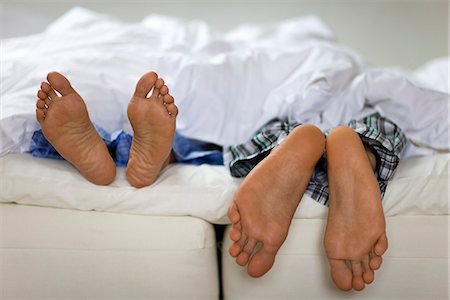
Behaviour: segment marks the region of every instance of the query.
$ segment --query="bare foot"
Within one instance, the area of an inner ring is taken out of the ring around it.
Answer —
[[[158,78],[157,74],[153,72],[149,72],[142,76],[137,84],[135,92],[128,106],[128,117],[132,126],[134,133],[132,144],[130,151],[130,158],[127,167],[126,172],[128,180],[134,187],[141,188],[152,184],[156,179],[159,173],[169,162],[172,147],[176,124],[176,117],[178,113],[178,109],[174,103],[174,100],[163,80]],[[152,94],[148,97],[147,96],[153,88]]]
[[[385,220],[381,200],[381,196],[378,183],[374,174],[375,162],[373,154],[366,150],[357,133],[347,127],[338,127],[331,132],[327,138],[326,147],[328,162],[329,198],[329,207],[328,220],[324,240],[324,245],[329,261],[332,278],[338,288],[346,291],[352,289],[361,290],[374,280],[374,271],[380,267],[382,261],[381,257],[387,249],[387,239],[385,229]]]
[[[38,92],[38,100],[36,104],[36,114],[37,120],[40,124],[45,137],[52,144],[59,154],[72,164],[85,177],[94,184],[105,185],[109,184],[114,180],[116,171],[114,162],[108,151],[106,146],[101,138],[96,131],[91,122],[84,102],[80,95],[72,88],[68,80],[62,75],[56,72],[50,72],[47,77],[48,82],[42,82],[41,88]],[[55,91],[59,92],[60,96]]]
[[[229,251],[239,265],[244,266],[248,264],[247,271],[252,277],[259,277],[269,271],[273,264],[277,253],[287,236],[291,220],[311,178],[315,165],[324,152],[325,140],[322,131],[311,125],[301,125],[289,134],[285,141],[271,152],[269,156],[257,165],[244,180],[237,192],[233,203],[228,212],[229,218],[233,224],[230,233],[230,239],[235,242],[230,246]]]

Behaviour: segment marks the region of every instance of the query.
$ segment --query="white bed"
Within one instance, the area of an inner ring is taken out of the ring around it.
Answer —
[[[287,240],[278,253],[275,265],[271,271],[262,278],[256,279],[249,277],[245,270],[236,265],[229,255],[224,255],[222,259],[223,267],[223,281],[224,299],[242,300],[261,299],[281,299],[286,300],[303,299],[313,300],[330,299],[353,299],[376,300],[381,299],[396,300],[400,299],[419,300],[431,299],[436,300],[448,300],[448,288],[449,282],[448,265],[449,261],[448,248],[448,215],[424,215],[422,216],[396,216],[387,218],[387,230],[389,238],[389,250],[383,257],[383,264],[381,269],[376,272],[374,283],[366,287],[363,292],[355,292],[343,293],[337,290],[330,278],[328,265],[322,244],[325,220],[319,219],[295,219],[291,225],[290,233]],[[230,242],[226,242],[224,246],[228,246]]]
[[[448,298],[449,287],[448,198],[450,155],[443,154],[434,156],[406,160],[401,162],[393,178],[389,183],[383,203],[387,219],[387,230],[389,241],[389,249],[383,257],[383,266],[376,274],[376,280],[361,293],[357,292],[344,293],[337,291],[329,276],[329,269],[322,242],[326,223],[324,217],[298,218],[292,222],[288,237],[277,256],[274,267],[263,278],[255,279],[248,276],[245,269],[241,268],[225,253],[222,257],[224,299],[248,300],[253,299],[344,299],[355,298],[368,300],[383,299],[395,300],[400,299],[420,300],[427,299],[443,300]],[[225,239],[224,248],[229,247],[230,241]]]
[[[0,204],[1,234],[0,250],[1,262],[0,280],[1,284],[1,299],[174,299],[209,300],[218,299],[219,291],[219,278],[214,228],[211,224],[197,218],[187,217],[150,217],[122,214],[91,212],[11,204]]]
[[[1,274],[4,299],[34,299],[52,297],[64,299],[130,297],[146,299],[170,299],[181,295],[185,299],[217,299],[219,280],[221,275],[225,299],[339,299],[348,297],[335,289],[327,274],[327,266],[322,246],[322,236],[327,209],[305,195],[297,212],[287,241],[281,249],[274,268],[262,279],[252,279],[226,254],[229,241],[226,237],[222,249],[222,275],[218,273],[216,241],[211,223],[226,223],[226,212],[239,182],[229,176],[225,167],[173,165],[166,169],[153,187],[137,190],[125,182],[123,169],[119,169],[118,177],[112,186],[100,188],[87,182],[67,162],[34,158],[27,154],[8,154],[0,159],[2,183],[2,197],[0,206],[1,230],[0,251],[2,259]],[[403,160],[388,187],[384,201],[390,245],[381,271],[377,272],[377,281],[358,298],[365,299],[448,299],[448,191],[450,154]]]
[[[0,294],[3,299],[218,299],[220,278],[225,299],[397,299],[449,299],[448,209],[449,155],[445,124],[418,118],[414,124],[403,124],[418,143],[407,150],[409,159],[402,161],[388,188],[384,202],[390,245],[385,261],[374,284],[358,295],[336,291],[329,278],[321,244],[326,208],[306,196],[302,199],[286,243],[280,251],[275,267],[264,278],[252,279],[230,259],[226,251],[229,241],[225,239],[221,259],[223,266],[220,275],[217,258],[217,243],[212,224],[228,224],[226,213],[240,180],[231,178],[225,167],[172,165],[165,169],[154,186],[138,190],[128,185],[123,169],[119,169],[116,180],[108,187],[95,186],[86,181],[67,162],[35,158],[20,152],[27,149],[29,138],[38,125],[34,120],[35,90],[48,71],[57,69],[67,74],[81,94],[85,97],[93,119],[109,130],[128,128],[127,120],[122,116],[137,77],[152,67],[164,76],[184,113],[179,117],[179,129],[195,137],[225,144],[243,140],[258,126],[274,115],[274,104],[289,104],[282,92],[300,92],[287,80],[282,90],[266,91],[256,85],[248,90],[234,90],[224,96],[222,88],[189,79],[189,67],[197,64],[205,67],[196,74],[205,80],[224,66],[225,58],[240,58],[239,48],[262,47],[275,41],[287,47],[290,39],[330,41],[328,47],[334,51],[304,52],[317,57],[310,62],[324,61],[322,71],[331,63],[342,63],[344,72],[313,72],[314,68],[301,69],[298,75],[300,89],[313,79],[331,84],[346,76],[356,76],[360,88],[348,92],[367,92],[367,82],[381,83],[383,94],[372,91],[372,100],[381,99],[400,86],[412,89],[418,84],[423,94],[435,99],[448,99],[448,73],[448,57],[435,61],[415,72],[395,71],[357,75],[366,65],[352,50],[333,44],[333,32],[315,16],[268,24],[244,26],[228,34],[224,40],[204,22],[185,22],[175,18],[153,15],[139,23],[127,24],[111,17],[76,8],[55,23],[45,33],[2,42],[3,51],[0,132],[1,143],[0,172]],[[258,92],[265,93],[252,119],[241,126],[232,123],[227,133],[223,129],[231,114],[241,120],[249,112],[228,110],[218,117],[208,117],[204,109],[216,110],[221,98],[227,96],[230,103],[252,106],[254,99],[234,97]],[[153,39],[160,51],[169,49],[173,55],[165,65],[151,51],[156,47],[145,43]],[[278,66],[279,57],[261,54],[262,62]],[[112,46],[121,48],[111,57],[105,56],[101,50]],[[391,88],[378,79],[377,74],[388,74],[387,80],[396,80]],[[241,76],[249,76],[243,68],[227,84],[238,84]],[[186,53],[195,54],[193,60],[183,60],[183,68],[173,70]],[[444,105],[434,112],[442,118],[448,105]],[[133,56],[133,45],[140,45],[143,53]],[[230,56],[222,56],[221,51],[231,45]],[[430,135],[422,134],[428,126],[433,129]],[[255,44],[242,42],[243,37],[252,39]],[[205,94],[199,94],[191,87],[200,87]],[[424,154],[428,157],[411,158],[414,154]],[[94,39],[82,38],[89,31]],[[414,101],[419,101],[421,95],[413,94]],[[320,92],[309,96],[320,98]],[[165,33],[162,39],[155,32]],[[269,67],[264,74],[273,74]],[[126,69],[126,75],[116,71]],[[200,102],[203,97],[211,103]],[[57,38],[61,43],[51,44]]]

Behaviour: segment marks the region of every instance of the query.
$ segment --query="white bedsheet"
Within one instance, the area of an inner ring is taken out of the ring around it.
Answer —
[[[205,165],[195,166],[174,164],[167,167],[152,186],[140,189],[133,188],[127,181],[124,168],[119,168],[114,182],[108,186],[98,186],[89,182],[67,162],[58,160],[35,158],[28,154],[18,154],[14,153],[0,157],[0,187],[1,193],[0,202],[63,208],[81,210],[90,210],[156,216],[195,216],[214,223],[228,223],[227,212],[241,179],[231,178],[226,167]],[[443,154],[401,161],[393,178],[388,185],[383,204],[386,216],[405,215],[433,215],[448,214],[448,191],[450,155]],[[327,218],[327,208],[305,195],[296,211],[295,218]]]
[[[126,114],[126,107],[138,78],[148,70],[155,70],[165,79],[181,111],[178,120],[178,130],[188,136],[224,145],[239,143],[251,137],[258,128],[273,117],[289,117],[297,121],[314,123],[324,130],[376,110],[395,121],[416,144],[445,151],[448,147],[448,94],[417,86],[400,74],[384,70],[367,69],[359,56],[349,49],[335,42],[331,30],[317,17],[311,16],[262,25],[244,25],[224,34],[219,33],[202,21],[185,22],[174,18],[151,15],[139,23],[125,23],[111,17],[79,8],[70,11],[52,24],[44,33],[26,37],[3,40],[1,60],[0,153],[27,151],[32,132],[39,128],[34,116],[37,89],[47,73],[54,70],[64,73],[86,101],[93,121],[109,131],[120,129],[130,130]],[[429,154],[436,151],[410,146],[406,155]]]

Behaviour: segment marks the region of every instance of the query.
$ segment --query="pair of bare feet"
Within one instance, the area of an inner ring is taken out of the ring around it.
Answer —
[[[239,265],[248,265],[248,272],[251,276],[260,277],[272,268],[277,252],[286,238],[292,218],[311,177],[316,163],[326,150],[328,159],[329,199],[329,211],[324,243],[331,270],[331,276],[338,288],[361,290],[374,280],[374,271],[380,267],[383,254],[387,248],[384,219],[379,188],[373,172],[375,161],[372,153],[366,151],[357,134],[348,127],[338,127],[331,132],[326,140],[320,130],[310,125],[302,125],[293,131],[283,143],[279,146],[250,173],[239,188],[228,215],[233,224],[229,236],[234,242],[229,251]],[[47,75],[48,82],[43,82],[38,93],[36,115],[45,136],[60,154],[71,163],[90,181],[96,184],[106,185],[114,181],[116,170],[114,163],[104,143],[91,123],[85,103],[66,78],[59,73],[53,72]],[[178,110],[166,85],[153,71],[141,77],[128,107],[128,116],[134,132],[126,174],[129,181],[134,187],[144,187],[153,183],[162,168],[169,163],[175,129],[175,122]]]
[[[82,98],[72,87],[68,80],[62,75],[56,72],[48,73],[47,82],[41,84],[36,105],[36,116],[46,138],[65,159],[75,166],[83,176],[93,183],[101,185],[108,185],[114,180],[116,173],[116,168],[113,160],[104,142],[98,134],[90,120],[86,106]],[[134,132],[128,165],[126,171],[127,178],[131,185],[139,188],[152,184],[156,179],[161,169],[169,163],[178,111],[173,98],[163,80],[159,78],[155,72],[149,72],[142,76],[137,84],[135,92],[129,103],[127,113]]]
[[[329,209],[324,244],[330,267],[331,277],[338,288],[346,291],[352,289],[361,290],[374,280],[374,271],[380,267],[383,255],[387,248],[387,240],[385,232],[385,221],[381,203],[381,197],[379,187],[373,171],[376,163],[375,157],[370,151],[365,149],[358,135],[349,127],[337,127],[325,138],[319,129],[311,125],[301,125],[292,132],[283,143],[273,150],[270,155],[257,165],[244,180],[237,192],[233,203],[228,212],[232,225],[229,235],[233,243],[228,250],[240,266],[247,266],[248,273],[254,277],[262,276],[272,268],[278,250],[286,239],[292,218],[311,178],[315,166],[325,150],[327,154],[327,168],[329,184]]]

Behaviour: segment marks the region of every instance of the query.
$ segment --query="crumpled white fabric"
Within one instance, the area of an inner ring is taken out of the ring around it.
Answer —
[[[445,93],[449,93],[449,87],[450,83],[449,79],[450,57],[440,57],[442,58],[437,58],[430,61],[415,71],[412,75],[413,79],[417,80],[419,82],[429,88]]]
[[[89,211],[90,210],[120,213],[161,216],[192,216],[201,218],[213,223],[228,224],[227,212],[234,198],[235,193],[242,180],[231,177],[226,167],[206,165],[198,166],[179,164],[173,164],[164,169],[154,184],[148,187],[137,189],[128,184],[124,168],[118,168],[116,177],[113,183],[107,186],[94,185],[88,181],[66,161],[36,158],[28,154],[11,153],[0,158],[2,169],[2,192],[0,203],[13,203]],[[450,153],[410,159],[401,161],[393,177],[390,181],[383,199],[383,208],[387,217],[399,215],[405,216],[422,215],[437,215],[448,214],[448,198],[446,192],[449,180]],[[299,218],[327,218],[328,208],[304,194],[294,217]]]
[[[109,131],[121,129],[131,132],[126,115],[126,108],[139,76],[152,69],[164,78],[180,109],[177,125],[178,130],[187,136],[223,145],[240,143],[249,139],[259,127],[274,117],[286,117],[296,121],[313,123],[324,130],[374,111],[378,111],[398,124],[413,142],[406,155],[429,154],[448,149],[448,94],[432,90],[430,83],[421,83],[419,76],[414,83],[404,74],[383,70],[368,69],[358,55],[335,41],[331,30],[318,17],[310,16],[261,25],[244,25],[225,33],[219,33],[202,21],[186,21],[152,14],[139,23],[125,23],[110,16],[98,14],[81,8],[75,8],[50,25],[44,33],[31,36],[2,40],[1,71],[0,154],[27,151],[32,133],[39,128],[34,115],[37,90],[48,72],[55,70],[65,74],[87,103],[92,121]]]

